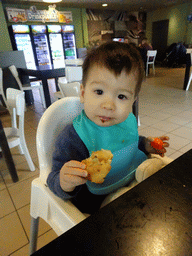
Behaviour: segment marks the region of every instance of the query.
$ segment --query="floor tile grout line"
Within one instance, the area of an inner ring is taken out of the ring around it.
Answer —
[[[29,241],[29,239],[26,232],[23,224],[19,215],[15,204],[10,192],[7,186],[7,184],[4,185],[7,187],[7,191],[11,200],[13,205],[15,209],[16,210],[12,212],[12,213],[16,212],[17,216],[18,217],[23,230],[28,241]]]

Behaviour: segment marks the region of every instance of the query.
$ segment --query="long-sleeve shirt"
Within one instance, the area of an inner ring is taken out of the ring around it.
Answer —
[[[61,198],[65,200],[71,199],[73,204],[77,207],[80,211],[88,213],[93,213],[98,210],[100,206],[106,195],[95,195],[90,192],[85,184],[78,186],[71,192],[66,192],[61,188],[60,183],[60,171],[63,165],[67,162],[71,160],[81,161],[89,157],[89,152],[85,145],[76,132],[72,124],[65,127],[63,131],[58,136],[55,146],[55,150],[53,154],[52,170],[48,177],[47,183],[52,192]],[[139,141],[138,148],[146,154],[144,143],[144,137],[140,136]]]

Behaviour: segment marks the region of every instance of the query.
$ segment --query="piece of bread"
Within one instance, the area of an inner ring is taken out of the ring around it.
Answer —
[[[88,158],[82,161],[86,166],[86,171],[88,172],[88,176],[87,179],[95,183],[103,183],[105,178],[111,169],[111,163],[113,156],[113,155],[110,150],[106,150],[102,149],[101,150],[93,152],[91,156]]]

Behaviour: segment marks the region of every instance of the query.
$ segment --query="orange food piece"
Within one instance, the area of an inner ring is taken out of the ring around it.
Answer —
[[[161,139],[157,138],[156,138],[151,142],[151,146],[156,149],[160,150],[163,149],[163,141]]]

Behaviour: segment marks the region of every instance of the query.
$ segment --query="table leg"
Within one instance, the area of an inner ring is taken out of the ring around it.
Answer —
[[[48,108],[51,104],[50,91],[49,93],[48,83],[46,78],[41,78],[44,92],[46,107]]]
[[[190,54],[186,54],[186,63],[185,76],[184,81],[183,90],[186,90],[187,85],[189,80],[190,74],[191,62],[191,58]]]
[[[55,78],[56,91],[59,91],[58,82],[58,77]]]
[[[19,180],[18,177],[16,170],[11,153],[7,142],[6,135],[5,135],[1,121],[0,122],[0,144],[2,151],[3,155],[5,158],[6,163],[8,168],[13,181],[13,182],[17,182]]]

